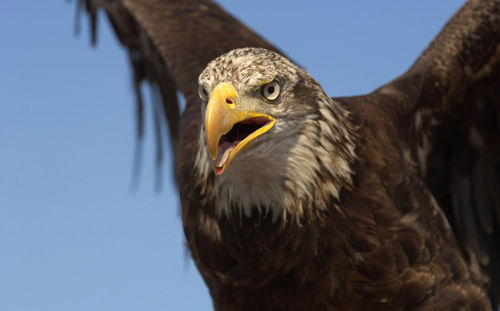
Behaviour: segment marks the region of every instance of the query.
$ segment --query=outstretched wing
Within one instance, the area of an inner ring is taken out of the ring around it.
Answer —
[[[408,142],[421,175],[447,215],[475,278],[493,285],[494,296],[500,297],[500,183],[500,0],[470,0],[456,13],[408,71],[400,77],[377,90],[368,96],[394,110],[403,139]]]
[[[180,140],[185,142],[194,141],[198,132],[193,130],[201,124],[200,102],[197,93],[197,77],[209,61],[224,53],[236,48],[252,46],[278,50],[264,40],[213,2],[206,0],[79,0],[79,10],[85,8],[91,21],[93,42],[96,42],[97,9],[104,9],[121,43],[128,49],[130,61],[134,70],[134,83],[137,100],[137,141],[141,142],[143,135],[143,102],[140,90],[141,81],[149,81],[158,92],[154,105],[157,148],[157,164],[160,165],[162,160],[162,122],[168,124],[173,149],[180,159],[185,159],[184,155],[192,155],[195,144],[187,144],[177,149],[180,134],[182,136]],[[177,92],[182,92],[186,101],[186,110],[180,119]],[[196,126],[191,122],[196,122]]]

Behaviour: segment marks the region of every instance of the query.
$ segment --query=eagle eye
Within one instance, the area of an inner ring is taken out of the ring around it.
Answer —
[[[278,82],[277,81],[273,81],[271,82],[263,85],[261,89],[261,93],[262,95],[266,100],[273,101],[278,98],[278,97],[280,93],[280,86]]]
[[[209,95],[207,91],[203,86],[203,85],[200,84],[198,88],[198,92],[199,96],[200,97],[202,101],[208,101],[208,99]]]

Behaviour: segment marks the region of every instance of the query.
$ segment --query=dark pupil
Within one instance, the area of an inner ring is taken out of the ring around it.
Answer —
[[[274,93],[275,89],[274,86],[269,86],[268,89],[268,93],[270,94]]]

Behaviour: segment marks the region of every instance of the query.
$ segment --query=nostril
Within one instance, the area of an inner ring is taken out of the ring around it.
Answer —
[[[229,104],[233,104],[233,102],[230,98],[226,98],[226,103]]]

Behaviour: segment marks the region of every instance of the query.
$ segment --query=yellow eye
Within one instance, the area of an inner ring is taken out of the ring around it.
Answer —
[[[268,100],[272,101],[278,98],[278,97],[280,93],[280,86],[277,81],[273,81],[271,82],[266,84],[262,86],[261,92],[263,97]]]
[[[200,97],[202,101],[208,101],[209,94],[208,93],[205,88],[201,85],[199,85],[198,91],[199,97]]]

